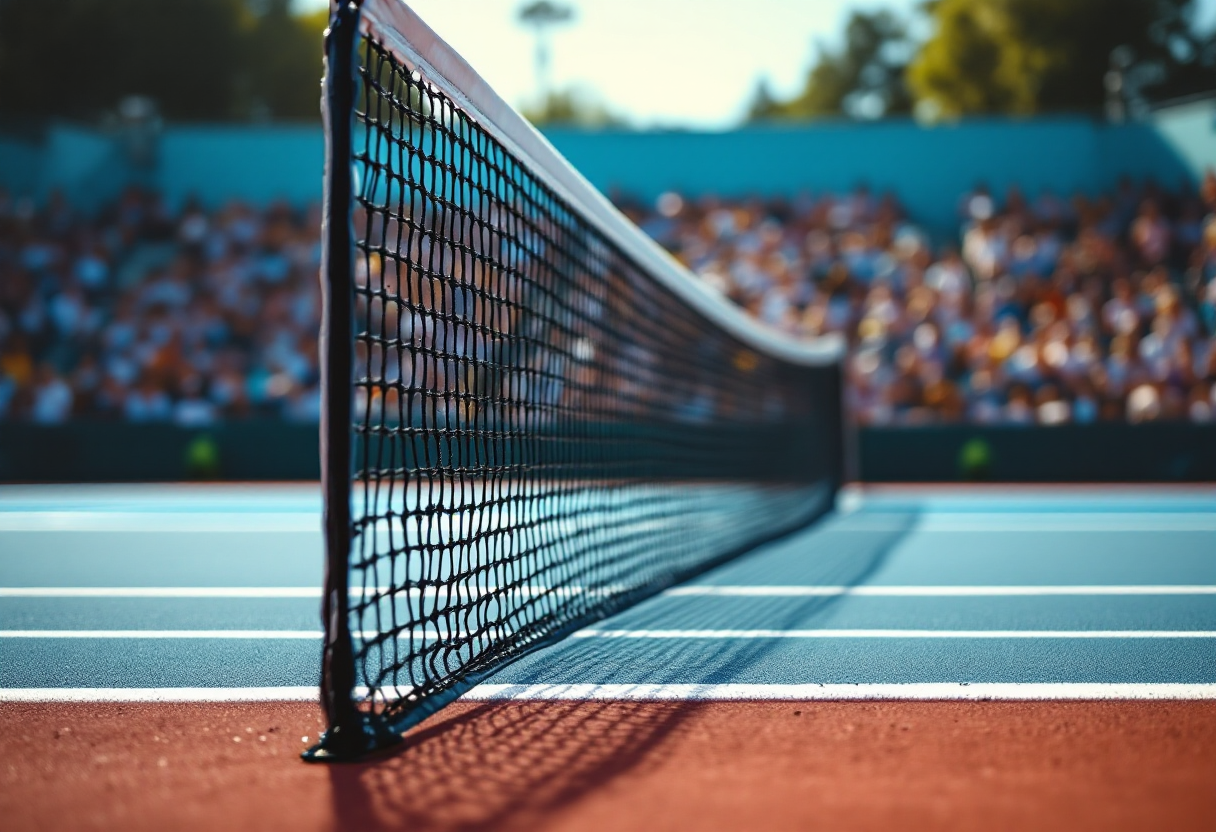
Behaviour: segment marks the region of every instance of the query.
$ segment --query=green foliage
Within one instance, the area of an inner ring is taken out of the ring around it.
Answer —
[[[824,117],[874,118],[909,113],[911,100],[903,78],[911,46],[904,23],[889,11],[870,12],[854,11],[846,26],[843,48],[835,51],[820,44],[817,59],[810,71],[802,91],[789,101],[779,101],[773,98],[765,84],[761,83],[749,108],[749,121],[814,119]]]
[[[1130,58],[1124,72],[1124,88],[1133,99],[1151,101],[1216,89],[1216,34],[1200,35],[1193,26],[1195,0],[927,0],[922,7],[931,25],[931,35],[918,47],[910,41],[905,24],[890,12],[854,12],[849,19],[842,48],[834,50],[821,45],[802,91],[789,100],[777,100],[763,81],[757,88],[747,115],[748,121],[801,120],[829,117],[869,118],[909,113],[914,101],[917,113],[932,120],[980,114],[1029,115],[1046,112],[1099,112],[1106,96],[1105,78],[1116,48]]]
[[[322,50],[323,33],[328,24],[328,13],[325,9],[297,17],[290,12],[291,0],[270,0],[248,29],[244,41],[245,58],[240,83],[242,96],[237,103],[238,111],[255,117],[261,115],[283,119],[310,119],[318,117],[320,94],[319,82],[323,71]]]
[[[539,106],[525,106],[522,111],[523,115],[537,127],[574,127],[588,129],[601,129],[625,126],[625,121],[611,111],[593,95],[585,90],[576,87],[550,93]]]
[[[1126,75],[1144,96],[1158,98],[1216,87],[1216,44],[1197,35],[1192,26],[1193,0],[936,0],[926,6],[934,29],[907,71],[907,79],[923,115],[932,118],[953,118],[974,114],[1031,114],[1055,111],[1099,111],[1106,95],[1104,81],[1114,49],[1123,48],[1132,58]]]
[[[0,112],[12,116],[94,119],[113,110],[122,98],[135,94],[153,99],[164,117],[176,120],[222,120],[264,117],[317,119],[321,65],[321,32],[327,23],[325,13],[300,17],[290,14],[288,0],[125,0],[0,0]]]

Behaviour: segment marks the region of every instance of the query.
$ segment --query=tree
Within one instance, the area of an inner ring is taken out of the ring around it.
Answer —
[[[0,0],[0,111],[9,116],[95,120],[114,110],[123,97],[140,96],[154,100],[162,116],[176,120],[222,120],[269,116],[277,118],[316,118],[318,113],[321,41],[326,15],[292,16],[287,0],[42,0]]]
[[[1205,40],[1194,31],[1194,0],[934,0],[926,6],[934,30],[909,67],[907,77],[921,113],[930,118],[952,118],[965,115],[995,113],[1026,115],[1054,111],[1099,111],[1106,95],[1104,81],[1116,49],[1131,57],[1125,74],[1138,96],[1158,98],[1216,87],[1216,48],[1210,36]]]
[[[165,116],[193,119],[225,117],[234,91],[229,64],[239,52],[242,7],[239,0],[56,0],[38,3],[9,0],[0,5],[0,105],[10,114],[93,118],[114,107],[122,96],[139,95],[154,98]]]
[[[782,108],[784,104],[773,95],[769,82],[766,77],[761,77],[757,83],[756,88],[748,105],[746,120],[750,122],[772,120],[779,117]]]
[[[835,49],[819,44],[817,59],[808,74],[803,90],[792,99],[780,101],[773,98],[765,81],[761,81],[749,108],[748,117],[750,121],[810,119],[824,117],[842,116],[858,119],[868,119],[911,112],[911,99],[903,78],[912,47],[904,23],[889,11],[870,12],[854,11],[846,24],[842,48]]]
[[[551,92],[539,107],[525,107],[522,114],[537,127],[572,127],[588,129],[600,129],[626,126],[625,121],[611,111],[591,93],[577,87]]]
[[[323,9],[304,16],[292,15],[290,0],[267,0],[260,8],[245,37],[245,59],[237,108],[242,114],[280,119],[310,119],[318,116],[320,95],[318,82],[323,71],[322,50],[323,33],[328,24],[328,12]]]

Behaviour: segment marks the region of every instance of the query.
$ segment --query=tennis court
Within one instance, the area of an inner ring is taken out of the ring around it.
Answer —
[[[892,488],[844,493],[841,510],[813,526],[516,662],[471,697],[780,699],[853,698],[1216,698],[1216,490],[1075,488],[969,490]],[[5,698],[315,698],[321,576],[320,497],[309,486],[117,487],[3,489],[3,618]]]
[[[924,393],[962,439],[963,404],[942,381],[966,368],[967,349],[943,352],[927,306],[903,322],[893,307],[844,328],[869,281],[903,281],[924,299],[928,269],[916,242],[901,265],[849,254],[891,236],[895,215],[874,207],[874,235],[840,240],[841,268],[796,277],[792,259],[823,250],[767,221],[738,250],[737,279],[769,282],[803,310],[751,303],[712,274],[706,247],[666,251],[643,228],[664,229],[609,201],[403,1],[331,3],[324,37],[322,206],[292,265],[264,252],[289,238],[234,219],[279,317],[242,326],[239,340],[264,352],[278,374],[240,379],[240,352],[220,356],[229,401],[292,395],[292,429],[317,423],[319,482],[204,483],[222,472],[220,446],[200,430],[185,447],[185,484],[0,485],[0,812],[22,829],[569,830],[649,829],[1133,828],[1210,829],[1216,814],[1216,485],[901,485],[858,482],[865,374],[889,359],[919,374],[873,412]],[[1025,381],[1039,363],[1076,376],[1097,353],[1065,348],[1057,313],[1088,320],[1094,310],[1059,298],[1032,307],[1042,346],[1024,344],[1011,306],[975,358]],[[1162,391],[1139,379],[1117,419],[1210,417],[1209,385],[1181,339],[1177,378],[1155,363]],[[1124,353],[1137,326],[1165,362],[1166,338],[1196,335],[1161,272],[1151,328],[1131,305],[1115,310]],[[186,283],[203,280],[207,219],[177,232],[199,269],[149,297],[150,307],[190,307]],[[1010,423],[1071,421],[1073,407],[1046,383],[1032,412],[1029,391],[1008,394]],[[201,320],[187,341],[151,325],[167,363],[229,338],[225,322]],[[74,395],[46,364],[31,414],[66,419]],[[214,424],[197,379],[173,385],[179,427]],[[171,402],[149,374],[123,403],[130,421],[144,423]],[[959,477],[984,480],[999,454],[973,436],[959,455]],[[306,263],[321,276],[316,296],[281,285],[284,270]],[[550,26],[569,14],[541,2],[520,14]],[[1166,468],[1176,479],[1204,470],[1182,451]],[[735,215],[714,210],[704,230],[734,234]],[[54,258],[32,244],[21,261],[32,273]],[[911,347],[886,342],[895,326],[915,331]],[[993,216],[986,191],[976,215],[984,232]],[[70,459],[78,440],[65,432],[56,454]],[[988,390],[992,373],[976,370],[966,384]],[[1013,301],[1015,282],[982,276]],[[133,323],[110,341],[144,337]],[[1111,364],[1117,387],[1136,374]],[[968,323],[946,337],[979,337]],[[928,414],[906,410],[907,428]]]
[[[1085,768],[1089,776],[1053,779],[1061,800],[1080,800],[1070,816],[1128,821],[1147,811],[1196,827],[1213,802],[1213,701],[1216,697],[1216,492],[1209,488],[876,488],[844,491],[837,509],[816,524],[510,664],[421,731],[403,754],[324,775],[295,758],[315,735],[321,550],[319,493],[311,486],[5,487],[0,495],[2,680],[10,759],[24,740],[53,748],[41,767],[10,776],[8,811],[49,824],[62,802],[112,795],[92,809],[115,823],[191,825],[180,809],[226,783],[216,800],[250,822],[268,818],[236,783],[257,765],[256,779],[293,784],[270,795],[275,805],[303,789],[320,788],[321,811],[304,828],[341,828],[361,811],[388,827],[407,819],[423,828],[546,826],[595,828],[596,807],[617,781],[633,782],[643,809],[657,811],[648,790],[669,788],[673,805],[690,813],[689,792],[715,806],[700,786],[662,763],[699,737],[705,771],[735,777],[761,744],[771,783],[734,794],[723,827],[750,811],[785,829],[846,808],[851,823],[898,814],[932,819],[943,786],[988,782],[1013,796],[1044,785],[1022,768],[1056,777],[1060,766]],[[906,754],[912,737],[927,763],[888,772],[894,792],[867,809],[818,769],[829,761],[847,773],[866,749]],[[111,799],[161,782],[154,767],[165,762],[193,783],[175,798]],[[831,733],[791,747],[772,738],[773,723]],[[495,780],[482,800],[442,793],[476,776]],[[1156,797],[1111,788],[1127,776],[1157,782]],[[1002,819],[1042,819],[1038,808],[987,807]],[[809,801],[763,805],[773,789],[804,791]],[[951,766],[977,754],[987,759],[982,777]],[[521,756],[500,766],[478,758],[478,749]],[[93,730],[92,749],[53,754]],[[384,793],[380,801],[351,796],[350,784]],[[638,818],[619,806],[604,829]],[[714,828],[714,816],[693,815],[704,828]],[[1101,760],[1082,749],[1106,747]]]

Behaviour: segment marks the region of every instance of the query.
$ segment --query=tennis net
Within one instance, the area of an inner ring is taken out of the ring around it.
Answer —
[[[843,465],[839,346],[831,342],[797,343],[760,328],[676,263],[619,213],[399,0],[367,0],[337,6],[327,35],[325,97],[327,150],[325,186],[322,462],[327,560],[322,698],[329,729],[309,759],[347,759],[387,744],[488,675],[534,649],[754,546],[809,523],[830,506]]]

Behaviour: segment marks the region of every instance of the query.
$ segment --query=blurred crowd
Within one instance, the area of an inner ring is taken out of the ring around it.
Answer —
[[[1199,192],[1168,192],[1151,183],[1122,182],[1113,194],[1064,198],[1047,190],[1030,198],[1015,188],[998,195],[981,186],[960,198],[958,244],[935,245],[906,215],[896,198],[859,189],[849,195],[806,195],[795,199],[691,200],[667,192],[651,207],[623,200],[624,211],[696,273],[760,320],[800,337],[839,332],[849,340],[849,406],[862,424],[919,424],[941,422],[1048,424],[1102,420],[1213,420],[1216,404],[1216,174],[1208,173]]]
[[[917,424],[938,422],[1033,423],[1172,420],[1213,421],[1216,409],[1216,176],[1209,172],[1197,194],[1124,181],[1115,192],[1096,197],[990,192],[981,186],[960,198],[958,241],[940,246],[908,218],[896,198],[860,188],[848,195],[806,195],[791,199],[689,199],[667,192],[652,206],[621,198],[622,209],[708,283],[764,322],[801,337],[840,332],[849,340],[850,408],[864,424]],[[203,426],[222,419],[257,416],[307,422],[318,420],[319,208],[278,205],[255,209],[237,202],[210,212],[192,203],[171,211],[156,194],[134,188],[99,213],[84,215],[58,197],[40,206],[0,194],[0,419],[48,423],[103,418]]]
[[[258,211],[237,203],[210,213],[191,203],[172,213],[156,194],[134,189],[94,216],[84,216],[59,197],[40,208],[0,193],[0,418],[56,423],[82,417],[204,426],[221,419],[256,415],[313,422],[319,418],[317,331],[319,316],[319,208],[298,211],[281,204]]]

